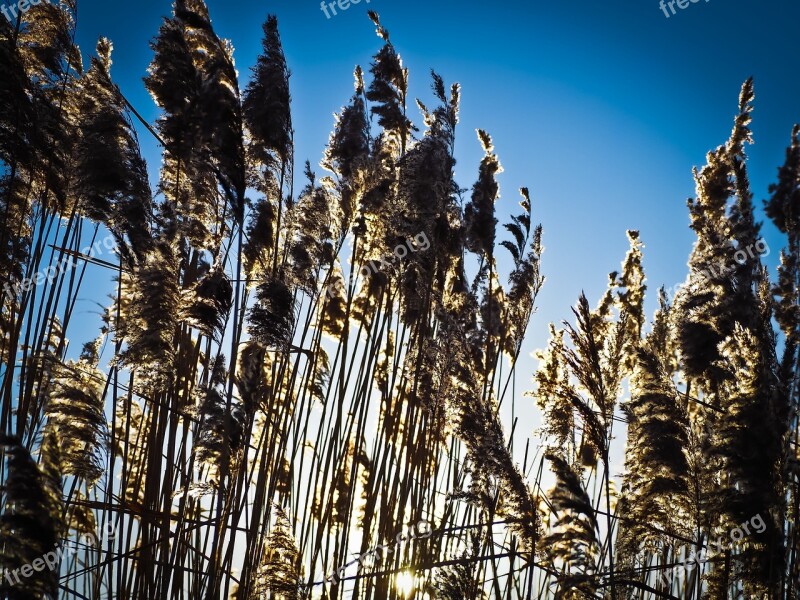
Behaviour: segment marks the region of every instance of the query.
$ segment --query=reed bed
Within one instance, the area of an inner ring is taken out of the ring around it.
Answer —
[[[608,599],[793,598],[797,597],[798,411],[800,129],[796,127],[765,211],[788,240],[774,281],[752,249],[760,240],[746,167],[754,83],[744,83],[731,135],[694,174],[698,193],[688,206],[696,239],[685,284],[671,303],[662,289],[654,321],[646,320],[642,239],[630,230],[630,249],[600,299],[581,297],[552,332],[535,374],[516,369],[543,282],[543,227],[535,225],[533,195],[523,187],[514,217],[500,227],[495,212],[501,163],[488,132],[476,132],[484,153],[474,184],[464,189],[453,178],[460,89],[431,71],[431,97],[410,110],[409,73],[377,13],[369,13],[381,43],[366,71],[354,68],[354,93],[339,112],[316,174],[309,163],[296,175],[289,72],[274,15],[264,23],[263,47],[245,85],[240,87],[231,44],[217,36],[203,0],[177,0],[151,43],[153,59],[144,81],[162,116],[146,124],[112,81],[112,42],[101,38],[87,69],[75,44],[76,2],[33,5],[14,25],[0,18],[0,224],[0,268],[4,285],[0,318],[0,482],[0,590],[5,598],[280,599],[511,598]],[[157,189],[151,191],[136,132],[156,137],[163,150]],[[93,333],[75,326],[77,300],[88,295],[102,308],[102,327]],[[112,298],[98,297],[84,284],[88,268],[103,271],[116,288]],[[517,416],[539,409],[544,417],[541,431],[517,431]],[[625,436],[624,474],[612,472],[611,439]],[[26,568],[59,547],[55,568]],[[86,251],[109,237],[114,252]]]

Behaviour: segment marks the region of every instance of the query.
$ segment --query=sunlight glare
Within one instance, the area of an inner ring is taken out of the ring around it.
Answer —
[[[415,580],[414,575],[407,571],[404,571],[397,574],[395,578],[395,586],[401,597],[407,598],[411,596],[414,590],[415,584]]]

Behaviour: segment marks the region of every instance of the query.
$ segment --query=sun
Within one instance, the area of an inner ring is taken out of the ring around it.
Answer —
[[[414,591],[416,581],[414,575],[407,571],[402,571],[395,576],[395,586],[400,596],[406,598],[411,597]]]

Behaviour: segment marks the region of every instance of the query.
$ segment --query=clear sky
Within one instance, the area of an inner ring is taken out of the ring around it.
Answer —
[[[546,344],[547,323],[570,317],[570,308],[583,288],[594,305],[607,283],[607,273],[618,268],[627,248],[625,229],[639,229],[645,245],[645,267],[651,292],[683,281],[693,239],[685,200],[695,192],[691,168],[703,166],[706,152],[725,141],[731,129],[741,83],[751,75],[755,78],[754,146],[749,148],[751,181],[759,208],[783,158],[793,124],[800,121],[800,54],[796,46],[800,4],[792,0],[700,0],[666,18],[656,0],[578,0],[478,2],[474,0],[365,0],[327,19],[317,0],[207,0],[216,33],[233,41],[242,89],[260,49],[261,26],[268,13],[276,13],[290,69],[298,174],[306,157],[317,164],[333,123],[332,116],[352,95],[352,70],[357,63],[366,68],[381,44],[365,11],[377,11],[410,72],[412,96],[431,103],[429,69],[433,68],[449,82],[462,83],[462,111],[457,143],[457,180],[463,188],[473,185],[482,153],[474,129],[488,130],[505,170],[500,177],[502,197],[497,207],[501,223],[517,206],[517,187],[528,186],[534,199],[534,221],[544,224],[544,272],[548,279],[531,325],[525,353]],[[130,101],[151,123],[159,116],[141,81],[152,56],[148,43],[171,8],[168,1],[117,2],[80,0],[78,41],[87,56],[100,34],[111,38],[115,47],[112,75]],[[141,130],[142,146],[154,177],[161,159],[152,137]],[[773,254],[766,261],[774,266],[783,240],[767,225],[764,234]],[[516,389],[528,389],[534,361],[526,355]],[[655,293],[649,294],[648,315],[655,309]]]

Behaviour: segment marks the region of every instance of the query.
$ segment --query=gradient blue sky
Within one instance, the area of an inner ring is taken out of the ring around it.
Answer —
[[[457,144],[457,180],[463,188],[473,184],[482,152],[473,130],[483,128],[491,134],[505,171],[500,177],[502,196],[497,209],[502,222],[517,206],[519,185],[529,186],[534,200],[534,221],[544,224],[544,272],[548,279],[533,320],[525,353],[546,343],[547,323],[570,317],[570,308],[583,288],[593,305],[605,287],[608,272],[617,269],[627,249],[626,228],[640,229],[645,246],[645,266],[651,291],[683,281],[694,234],[688,229],[687,198],[695,193],[691,167],[703,165],[706,151],[724,142],[730,132],[742,81],[755,76],[756,98],[753,127],[756,143],[749,150],[753,189],[759,207],[782,161],[793,123],[800,122],[800,56],[795,43],[800,4],[786,0],[702,0],[666,19],[655,0],[487,2],[468,1],[366,0],[327,20],[317,0],[238,1],[207,0],[217,34],[233,41],[243,89],[260,48],[261,26],[268,13],[276,13],[290,69],[298,174],[306,157],[317,164],[337,111],[352,93],[352,70],[357,63],[367,69],[371,56],[382,45],[366,15],[367,8],[377,11],[410,72],[412,95],[432,104],[429,69],[433,68],[449,82],[462,83],[462,112]],[[100,34],[112,38],[115,48],[112,74],[129,100],[151,123],[159,116],[141,81],[152,56],[148,43],[171,8],[168,1],[110,2],[80,0],[78,41],[87,56]],[[158,148],[148,133],[141,131],[142,147],[155,177],[160,160]],[[774,266],[783,240],[767,225],[764,232],[773,254],[766,261]],[[528,388],[531,359],[518,382]],[[649,294],[648,315],[655,309],[655,294]]]

